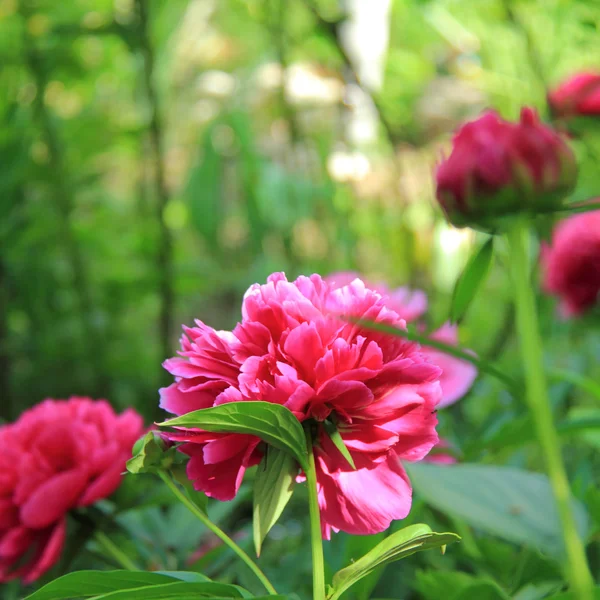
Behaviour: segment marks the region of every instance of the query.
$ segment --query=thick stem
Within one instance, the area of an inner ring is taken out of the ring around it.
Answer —
[[[313,596],[314,600],[325,600],[326,596],[325,589],[324,560],[320,514],[317,489],[316,472],[311,432],[307,429],[306,433],[307,447],[309,462],[306,474],[309,502],[310,526],[313,570]]]
[[[594,582],[587,563],[584,545],[578,533],[572,509],[571,495],[565,467],[562,458],[559,438],[554,425],[552,412],[548,397],[546,377],[544,371],[542,343],[539,332],[538,315],[529,275],[529,237],[528,224],[525,220],[516,223],[508,234],[510,265],[515,295],[517,331],[520,341],[522,359],[525,371],[526,389],[526,397],[553,491],[561,523],[568,564],[568,576],[572,590],[578,600],[592,600]]]
[[[104,551],[126,570],[134,571],[138,571],[139,569],[135,564],[117,545],[112,542],[109,537],[100,530],[96,530],[94,537],[95,541],[102,547]]]
[[[199,521],[227,545],[251,570],[270,594],[277,594],[276,590],[262,571],[253,561],[247,553],[241,548],[226,534],[221,529],[211,522],[207,515],[194,504],[179,488],[173,481],[167,472],[159,471],[159,476],[181,503],[193,513]]]

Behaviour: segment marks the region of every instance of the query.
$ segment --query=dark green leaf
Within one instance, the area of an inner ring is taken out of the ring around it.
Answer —
[[[307,469],[307,454],[305,446],[304,434],[301,424],[291,411],[281,405],[257,401],[227,403],[216,407],[198,410],[164,422],[159,425],[165,427],[197,428],[212,432],[224,432],[249,434],[257,436],[266,442],[294,456],[301,466]]]
[[[274,447],[268,447],[266,452],[258,468],[254,483],[253,506],[253,530],[254,542],[257,556],[260,555],[262,543],[270,530],[277,521],[292,496],[298,469],[297,462],[293,456]]]
[[[336,600],[355,583],[376,569],[391,562],[399,560],[420,551],[442,547],[460,539],[455,533],[435,533],[431,531],[430,527],[424,524],[417,524],[405,528],[387,537],[364,556],[335,574],[332,581],[332,593],[329,600]]]
[[[487,276],[492,262],[493,254],[493,250],[494,236],[491,236],[470,258],[463,272],[459,278],[455,286],[452,299],[450,313],[450,321],[457,322],[461,320],[465,314],[470,304]]]
[[[562,532],[550,485],[546,476],[509,467],[471,464],[447,465],[437,465],[422,463],[406,464],[414,490],[436,509],[460,518],[471,525],[512,542],[528,544],[556,557],[562,556],[563,551]],[[575,516],[581,536],[585,538],[589,528],[588,519],[585,509],[579,502],[574,501]]]
[[[356,470],[356,466],[352,457],[341,436],[336,424],[331,421],[327,420],[323,422],[323,424],[326,432],[329,436],[331,440],[336,447],[340,452],[344,458],[352,468]]]
[[[172,583],[174,578],[169,575],[149,572],[134,572],[121,570],[119,571],[79,571],[67,574],[49,583],[29,596],[25,600],[58,600],[74,598],[92,597],[118,590],[137,588],[148,585]]]
[[[456,595],[452,596],[452,600],[510,600],[510,596],[503,591],[498,585],[492,582],[480,582],[463,590]]]
[[[93,600],[196,600],[202,598],[219,598],[230,599],[243,598],[243,596],[236,586],[213,582],[185,582],[180,581],[165,584],[141,587],[116,591],[98,596]]]

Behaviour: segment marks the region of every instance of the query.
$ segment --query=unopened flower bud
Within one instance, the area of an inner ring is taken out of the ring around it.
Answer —
[[[491,110],[478,119],[462,126],[454,136],[451,155],[438,166],[436,175],[437,185],[436,195],[449,221],[459,227],[467,226],[487,231],[494,231],[502,228],[503,219],[519,213],[527,212],[532,214],[551,211],[560,207],[564,199],[570,192],[576,181],[576,158],[566,142],[558,133],[548,126],[541,123],[536,112],[530,108],[523,108],[518,124],[504,120],[496,113]]]

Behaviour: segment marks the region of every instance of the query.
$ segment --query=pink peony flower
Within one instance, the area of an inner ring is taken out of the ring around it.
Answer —
[[[498,219],[525,210],[534,212],[553,208],[560,205],[575,183],[576,175],[576,161],[573,153],[562,137],[552,129],[540,122],[536,112],[530,108],[523,108],[519,123],[504,121],[497,113],[490,111],[479,118],[462,126],[454,136],[451,154],[438,166],[436,175],[437,185],[436,196],[449,221],[459,227],[468,226],[486,230],[498,229]]]
[[[543,284],[546,291],[559,297],[561,312],[566,316],[577,316],[596,306],[600,296],[600,211],[594,211],[569,217],[561,222],[555,227],[550,245],[543,245],[541,257],[544,279]]]
[[[457,358],[430,347],[422,347],[421,351],[431,363],[436,365],[442,369],[442,374],[440,380],[442,388],[442,398],[438,405],[439,409],[455,403],[467,393],[477,376],[477,368],[471,363]],[[373,285],[369,283],[373,288],[378,290],[384,297],[387,307],[395,312],[408,322],[414,322],[423,317],[427,310],[428,303],[426,294],[420,290],[412,290],[406,287],[390,289],[383,283]],[[430,335],[431,339],[450,345],[458,345],[458,328],[447,322],[439,329]],[[342,282],[350,282],[358,277],[358,273],[350,272],[332,273],[325,279],[336,288]]]
[[[195,328],[184,328],[180,357],[167,360],[163,365],[175,378],[175,383],[161,390],[161,408],[178,415],[202,408],[235,401],[258,400],[286,405],[301,421],[311,420],[318,432],[315,453],[323,530],[326,537],[332,527],[353,533],[368,534],[385,530],[392,520],[407,517],[411,504],[411,486],[400,460],[421,460],[437,442],[435,408],[440,399],[440,369],[426,360],[417,345],[398,337],[367,330],[341,317],[363,318],[404,328],[405,321],[387,307],[380,293],[369,289],[358,279],[336,289],[315,274],[289,283],[283,274],[273,274],[264,285],[253,285],[244,296],[241,321],[232,332],[216,331],[198,321]],[[214,434],[196,430],[169,434],[172,440],[183,442],[181,450],[190,456],[187,473],[196,488],[219,500],[229,500],[236,495],[246,469],[260,460],[262,453],[259,438],[238,434]],[[326,435],[321,422],[333,417],[358,469],[352,469]]]
[[[30,583],[37,579],[56,563],[64,546],[66,527],[66,515],[69,510],[90,505],[114,492],[120,483],[126,460],[130,457],[133,444],[142,433],[143,425],[141,417],[131,409],[118,416],[106,401],[74,397],[66,401],[47,400],[23,413],[15,423],[0,427],[0,583],[20,577],[24,583]]]
[[[458,461],[453,455],[448,452],[443,450],[451,447],[448,441],[442,438],[440,438],[439,442],[433,450],[424,460],[424,462],[441,465],[445,465],[456,464]]]
[[[548,95],[548,101],[553,114],[558,117],[585,116],[600,116],[600,73],[586,72],[576,73],[551,91]]]

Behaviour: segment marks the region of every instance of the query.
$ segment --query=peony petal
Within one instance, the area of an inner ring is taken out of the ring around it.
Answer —
[[[333,455],[327,454],[327,444],[324,449],[316,451],[317,465],[317,478],[320,489],[319,497],[322,520],[327,525],[352,534],[363,535],[373,534],[386,530],[390,525],[391,521],[405,518],[410,510],[412,499],[412,491],[408,477],[396,455],[392,452],[384,462],[374,464],[359,453],[351,453],[358,469],[353,471],[341,462],[334,462]]]
[[[42,529],[57,521],[71,508],[76,505],[78,499],[85,488],[88,476],[86,470],[78,469],[56,475],[37,488],[22,506],[20,512],[21,521],[25,526],[35,529]]]

